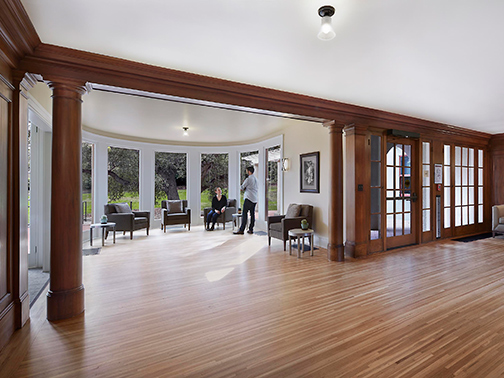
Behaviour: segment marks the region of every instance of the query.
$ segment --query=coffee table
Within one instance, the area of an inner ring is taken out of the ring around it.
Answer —
[[[112,222],[107,222],[109,223],[101,223],[91,224],[90,227],[90,246],[92,246],[93,238],[93,229],[97,228],[101,228],[102,230],[102,246],[104,246],[105,238],[105,231],[109,229],[110,228],[112,228],[113,232],[113,242],[115,245],[115,231],[116,223]]]
[[[310,238],[311,256],[315,255],[314,254],[313,246],[314,230],[312,229],[308,229],[304,230],[300,228],[295,228],[297,229],[292,229],[288,231],[289,241],[289,255],[293,254],[292,253],[292,238],[297,238],[298,258],[301,258],[301,244],[302,242],[303,248],[304,253],[304,243],[305,237]],[[300,244],[300,239],[302,240]]]

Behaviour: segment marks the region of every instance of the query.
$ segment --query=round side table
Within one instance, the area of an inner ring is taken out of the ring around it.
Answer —
[[[295,228],[297,229],[292,229],[288,231],[289,241],[289,255],[293,254],[292,253],[292,238],[297,238],[298,258],[301,258],[301,244],[302,242],[303,248],[304,253],[304,243],[305,237],[310,238],[311,256],[314,256],[313,247],[314,229],[308,229],[304,230],[300,228]],[[300,244],[300,239],[302,240]]]

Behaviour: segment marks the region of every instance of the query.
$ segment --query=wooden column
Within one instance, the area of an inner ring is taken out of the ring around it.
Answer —
[[[330,147],[330,193],[329,216],[329,242],[327,247],[328,253],[328,259],[331,261],[344,261],[343,230],[343,164],[342,141],[342,126],[338,125],[333,121],[323,124],[329,129]]]
[[[82,147],[81,128],[81,97],[85,92],[85,87],[81,85],[55,82],[50,82],[49,85],[53,92],[53,122],[51,215],[51,264],[50,286],[47,296],[47,319],[51,321],[73,317],[84,311],[84,288],[82,282],[82,236],[81,213],[81,151]]]
[[[493,135],[490,141],[491,167],[491,199],[490,204],[491,206],[504,204],[504,138],[504,134],[496,134],[498,135]],[[490,169],[486,166],[486,171],[490,173]]]

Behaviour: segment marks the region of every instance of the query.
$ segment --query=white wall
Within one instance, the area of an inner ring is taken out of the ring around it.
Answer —
[[[330,166],[329,143],[329,134],[328,129],[319,124],[306,122],[306,123],[284,128],[284,156],[290,160],[290,167],[288,171],[284,173],[284,209],[286,209],[290,203],[299,203],[310,204],[314,206],[314,213],[313,228],[315,231],[315,244],[324,248],[327,248],[328,238],[329,206],[329,172]],[[300,154],[315,152],[320,151],[320,193],[300,193]]]

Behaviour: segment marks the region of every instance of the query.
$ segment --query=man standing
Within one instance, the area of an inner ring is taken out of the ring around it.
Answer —
[[[244,201],[242,209],[242,220],[240,229],[233,234],[243,234],[248,221],[248,212],[250,212],[251,222],[248,231],[249,234],[253,234],[253,230],[255,222],[255,207],[257,203],[258,189],[258,183],[256,177],[252,174],[254,174],[254,168],[255,167],[251,166],[246,169],[248,176],[244,181],[241,186],[241,190],[244,191]]]

